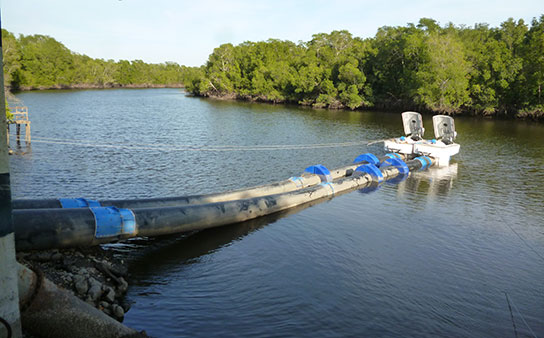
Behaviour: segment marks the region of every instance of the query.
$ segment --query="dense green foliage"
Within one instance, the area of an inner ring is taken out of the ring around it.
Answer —
[[[5,108],[6,120],[9,121],[13,119],[13,115],[10,108],[7,100],[5,100]]]
[[[349,108],[372,107],[392,109],[410,109],[451,114],[466,112],[484,115],[526,116],[536,118],[544,117],[544,14],[527,25],[523,20],[509,19],[494,29],[482,23],[471,27],[448,25],[442,27],[431,19],[421,19],[417,25],[409,24],[404,27],[381,27],[374,38],[364,39],[353,37],[347,30],[316,34],[311,41],[297,43],[272,39],[260,42],[245,42],[239,45],[224,44],[215,49],[204,66],[197,68],[180,66],[175,63],[147,64],[142,61],[119,61],[95,59],[72,52],[53,38],[41,35],[22,36],[18,38],[2,29],[5,85],[13,89],[175,85],[184,84],[189,92],[197,95],[234,98],[267,102],[290,102],[322,108]]]
[[[487,115],[510,115],[542,117],[544,109],[544,15],[528,24],[510,19],[495,28],[480,24],[470,27],[457,27],[452,24],[441,27],[433,19],[421,19],[417,25],[409,24],[405,27],[381,27],[374,38],[364,40],[353,36],[347,31],[334,31],[329,34],[316,34],[311,41],[297,44],[289,41],[271,40],[264,42],[246,42],[236,46],[224,44],[215,49],[204,66],[188,70],[185,80],[186,89],[197,95],[237,98],[269,102],[294,102],[315,107],[350,108],[369,107],[411,109],[451,114],[465,112]]]
[[[17,38],[10,32],[2,29],[5,86],[14,89],[78,87],[92,87],[129,86],[178,85],[183,82],[183,75],[186,68],[175,63],[171,62],[160,64],[147,64],[140,60],[130,61],[123,60],[116,62],[109,60],[95,59],[72,52],[62,44],[51,37],[40,35],[21,36]]]

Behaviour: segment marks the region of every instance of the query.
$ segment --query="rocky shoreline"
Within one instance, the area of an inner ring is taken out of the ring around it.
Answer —
[[[128,270],[123,259],[115,258],[112,252],[99,247],[85,249],[72,249],[18,252],[17,257],[18,261],[36,271],[41,271],[50,280],[58,286],[70,291],[76,296],[122,323],[126,312],[132,307],[125,299],[125,295],[128,289]]]

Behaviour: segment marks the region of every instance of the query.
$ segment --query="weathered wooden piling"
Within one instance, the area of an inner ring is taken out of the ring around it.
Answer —
[[[17,145],[20,145],[21,135],[21,125],[25,125],[25,143],[28,147],[31,142],[31,128],[30,126],[31,122],[28,116],[28,108],[25,106],[21,107],[21,105],[11,109],[13,110],[12,114],[12,118],[8,121],[8,125],[7,140],[9,146],[9,127],[12,123],[16,125],[16,139]]]

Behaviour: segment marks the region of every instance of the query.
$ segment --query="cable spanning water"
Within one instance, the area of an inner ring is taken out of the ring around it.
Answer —
[[[53,144],[88,147],[134,150],[182,151],[210,151],[217,152],[240,151],[248,151],[301,150],[327,148],[349,147],[360,146],[365,146],[385,141],[383,140],[369,140],[349,142],[326,143],[314,144],[285,144],[263,145],[252,145],[248,146],[240,145],[193,145],[189,144],[141,143],[99,143],[95,140],[72,139],[40,137],[36,137],[31,141],[36,143]]]

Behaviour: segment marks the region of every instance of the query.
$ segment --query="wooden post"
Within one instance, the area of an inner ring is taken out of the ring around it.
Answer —
[[[31,136],[30,125],[30,121],[27,121],[25,128],[25,140],[26,146],[29,146],[31,142]]]
[[[21,125],[24,124],[25,126],[25,143],[27,147],[30,146],[31,140],[31,123],[28,117],[28,107],[15,107],[13,114],[13,119],[7,123],[7,134],[6,139],[9,148],[9,124],[16,124],[16,143],[19,148],[21,144]]]

